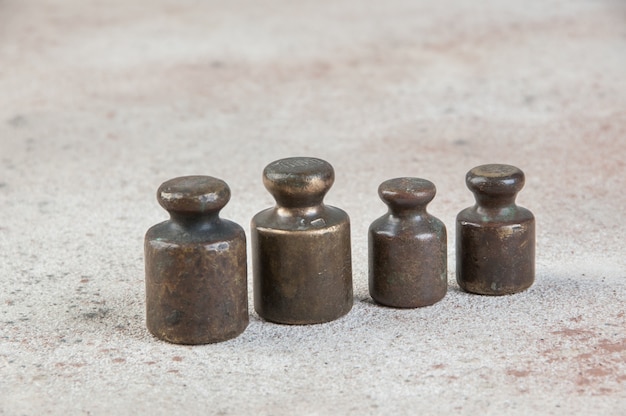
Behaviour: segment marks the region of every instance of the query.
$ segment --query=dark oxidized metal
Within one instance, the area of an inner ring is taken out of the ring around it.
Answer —
[[[349,217],[343,210],[323,204],[323,198],[334,182],[334,170],[330,164],[320,159],[304,157],[295,157],[276,161],[268,165],[263,171],[263,182],[278,204],[259,213],[251,221],[255,309],[261,317],[269,321],[286,324],[313,324],[331,321],[345,315],[352,307],[353,299]]]
[[[171,219],[156,225],[148,230],[145,239],[147,326],[150,332],[158,338],[177,344],[201,344],[219,342],[233,338],[242,333],[248,324],[246,245],[244,230],[237,224],[219,217],[219,212],[230,199],[230,188],[221,180],[207,176],[188,176],[172,179],[162,184],[157,193],[158,202],[170,213]]]
[[[477,166],[467,173],[466,184],[474,194],[477,204],[460,212],[457,217],[457,244],[456,248],[457,266],[457,280],[461,288],[469,292],[486,295],[504,295],[522,291],[533,285],[535,272],[535,219],[530,211],[515,204],[516,195],[523,188],[525,179],[523,171],[513,166],[498,164]]]
[[[426,206],[434,198],[436,191],[435,185],[428,180],[417,178],[397,178],[383,182],[378,189],[379,196],[389,207],[388,213],[374,221],[369,228],[369,293],[375,301],[383,305],[401,308],[413,308],[431,305],[442,299],[447,291],[447,237],[445,225],[426,211]]]

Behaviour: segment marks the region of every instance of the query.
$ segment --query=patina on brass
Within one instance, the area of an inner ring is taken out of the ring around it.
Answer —
[[[260,212],[251,221],[252,236],[254,299],[255,309],[261,317],[269,321],[286,324],[313,324],[331,321],[345,315],[352,307],[353,299],[349,217],[343,210],[323,204],[323,198],[334,182],[334,170],[330,164],[320,159],[304,157],[293,157],[272,162],[263,171],[263,183],[276,201],[276,206]]]
[[[445,225],[438,219],[428,213],[426,207],[436,194],[436,189],[433,183],[425,179],[404,177],[384,181],[378,188],[379,197],[390,207],[388,213],[374,221],[369,228],[369,293],[375,301],[383,305],[400,308],[413,308],[431,305],[442,299],[447,293],[447,235]]]
[[[157,192],[158,203],[170,213],[171,219],[156,225],[148,230],[145,239],[147,326],[152,334],[163,340],[179,344],[201,344],[219,342],[233,338],[242,333],[248,324],[246,245],[244,230],[237,224],[219,217],[219,212],[230,199],[230,189],[224,181],[208,176],[188,176],[172,179],[162,184]]]
[[[535,219],[530,211],[515,204],[516,195],[523,188],[525,179],[523,171],[513,166],[500,164],[490,164],[476,167],[467,172],[466,183],[469,189],[474,193],[476,204],[460,212],[457,217],[456,246],[457,270],[457,280],[462,289],[472,293],[487,295],[505,295],[522,291],[533,285],[535,273]]]

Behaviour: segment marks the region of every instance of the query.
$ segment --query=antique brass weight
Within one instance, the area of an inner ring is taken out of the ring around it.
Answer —
[[[286,324],[313,324],[331,321],[345,315],[352,308],[353,298],[349,216],[341,209],[325,205],[322,200],[334,182],[334,170],[328,162],[316,158],[295,157],[274,161],[263,170],[263,183],[276,201],[276,206],[260,212],[251,221],[251,237],[253,257],[254,295],[255,309],[261,317],[269,321]]]
[[[162,184],[157,192],[158,202],[170,213],[171,219],[151,227],[145,235],[145,248],[147,327],[152,334],[161,339],[178,344],[202,344],[218,342],[233,338],[242,333],[248,324],[246,245],[244,230],[237,224],[219,217],[219,212],[230,199],[230,188],[221,180],[207,176],[187,176],[173,179]]]
[[[447,293],[447,235],[445,225],[438,219],[427,212],[426,206],[434,198],[436,191],[435,184],[422,178],[404,177],[387,180],[380,185],[378,191],[380,198],[389,206],[389,211],[372,223],[369,229],[369,293],[376,302],[388,306],[400,308],[414,308],[432,305],[442,299]]]
[[[466,185],[474,193],[476,204],[461,211],[457,216],[456,241],[457,281],[462,289],[468,292],[485,295],[502,295],[511,294],[525,290],[533,284],[535,273],[535,218],[530,211],[515,204],[516,194],[524,187],[525,178],[524,173],[515,166],[501,164],[489,164],[473,168],[466,174]]]

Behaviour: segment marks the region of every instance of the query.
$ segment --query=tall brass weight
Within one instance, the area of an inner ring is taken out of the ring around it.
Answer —
[[[260,212],[251,220],[251,235],[253,258],[254,298],[255,309],[260,316],[269,321],[286,324],[315,324],[335,320],[350,311],[353,303],[352,274],[350,240],[350,224],[348,215],[341,209],[323,204],[323,198],[334,182],[334,170],[329,163],[320,159],[304,157],[296,157],[273,161],[263,171],[263,183],[276,201],[276,206]]]

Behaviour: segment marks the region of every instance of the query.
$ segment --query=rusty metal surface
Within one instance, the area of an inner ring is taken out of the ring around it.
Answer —
[[[389,206],[389,211],[372,223],[369,229],[369,293],[375,301],[386,306],[402,308],[413,308],[431,305],[442,299],[447,293],[447,235],[445,225],[438,219],[428,213],[426,207],[436,194],[435,184],[427,180],[418,178],[395,178],[383,182],[378,189],[379,197]]]
[[[254,298],[255,309],[261,317],[269,321],[286,324],[311,324],[327,322],[338,318],[350,311],[353,303],[352,273],[350,239],[350,224],[348,215],[341,209],[323,204],[323,198],[334,182],[334,170],[328,162],[316,158],[296,157],[278,160],[269,164],[263,171],[263,183],[276,201],[276,206],[260,212],[251,220],[251,237],[253,258]]]
[[[467,173],[466,182],[469,189],[474,193],[476,204],[460,212],[457,217],[457,243],[456,247],[457,267],[457,281],[464,290],[473,293],[487,295],[502,295],[511,294],[525,290],[533,284],[535,273],[535,220],[533,214],[528,210],[515,204],[516,195],[523,188],[525,180],[524,172],[514,166],[498,164],[477,166]]]
[[[188,176],[172,179],[162,184],[157,193],[158,202],[170,213],[171,219],[154,226],[147,231],[145,238],[145,252],[147,327],[152,334],[161,339],[178,344],[201,344],[218,342],[233,338],[242,333],[248,324],[246,243],[244,231],[239,225],[219,217],[219,212],[230,199],[230,190],[225,182],[208,176]]]

